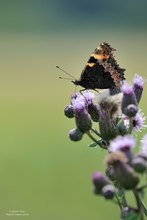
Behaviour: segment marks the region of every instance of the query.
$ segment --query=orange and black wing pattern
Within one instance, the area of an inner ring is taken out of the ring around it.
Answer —
[[[115,50],[107,43],[103,43],[98,47],[97,47],[93,53],[92,53],[83,70],[81,74],[81,77],[79,81],[78,79],[78,84],[86,89],[110,89],[116,87],[116,88],[120,88],[121,82],[125,79],[124,77],[124,73],[125,69],[119,67],[115,58],[114,57],[113,53]]]

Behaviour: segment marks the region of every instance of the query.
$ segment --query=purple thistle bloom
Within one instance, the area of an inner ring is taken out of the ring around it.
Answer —
[[[141,141],[141,150],[140,151],[143,156],[147,158],[147,134],[146,134]]]
[[[85,105],[86,106],[92,104],[93,98],[94,98],[94,94],[87,90],[83,91],[82,94],[80,93],[75,93],[71,98],[71,103],[73,106],[74,108],[74,105],[76,109],[77,103],[81,103]]]
[[[133,93],[133,89],[132,86],[127,83],[124,83],[121,88],[121,90],[124,94],[129,95]]]
[[[71,100],[71,106],[72,104],[73,108],[77,108],[75,107],[79,104],[78,103],[86,105],[85,104],[85,100],[84,96],[83,96],[79,93],[74,93],[76,94],[72,95]]]
[[[140,100],[141,99],[143,90],[144,82],[143,78],[140,76],[136,74],[133,82],[134,83],[133,88],[138,104]]]
[[[133,137],[129,135],[124,135],[126,136],[119,136],[115,138],[115,139],[110,142],[109,149],[110,152],[122,151],[124,152],[129,150],[135,146],[135,141]]]
[[[140,130],[147,127],[147,125],[145,125],[146,116],[145,118],[143,111],[142,113],[140,109],[133,119],[133,130],[137,132],[140,131],[142,131]]]
[[[94,93],[93,93],[88,90],[86,90],[82,92],[83,95],[85,99],[85,104],[90,105],[92,102],[95,96]]]
[[[107,177],[104,175],[98,172],[94,172],[96,173],[93,173],[92,177],[92,181],[95,188],[94,190],[95,194],[100,194],[102,190],[102,189],[104,186],[109,184],[110,182],[108,178],[109,177]]]
[[[133,81],[134,85],[135,88],[135,86],[143,89],[144,83],[144,81],[142,77],[137,74],[136,73]]]
[[[123,114],[127,115],[129,117],[134,117],[138,110],[137,107],[137,102],[136,97],[133,90],[133,87],[126,83],[124,85],[123,83],[122,90],[123,94],[122,103],[121,107]],[[131,105],[131,109],[130,107]]]

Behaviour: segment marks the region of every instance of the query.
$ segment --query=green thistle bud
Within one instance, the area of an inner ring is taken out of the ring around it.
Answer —
[[[114,186],[110,184],[106,185],[102,188],[102,195],[107,199],[112,199],[116,193],[116,190]]]
[[[77,128],[78,129],[73,129],[69,131],[69,136],[70,140],[75,141],[80,141],[82,139],[83,135],[83,133]]]
[[[127,165],[127,159],[124,153],[120,152],[110,153],[107,159],[107,163],[108,165],[112,165],[114,170],[115,176],[115,177],[119,182],[123,188],[125,188],[127,190],[134,189],[137,185],[139,181],[139,179],[137,175],[131,166],[130,167],[128,163]]]
[[[138,107],[136,105],[132,104],[128,105],[124,110],[124,114],[130,118],[134,117],[138,111]]]
[[[146,170],[147,166],[146,160],[138,155],[139,156],[134,157],[132,161],[131,160],[131,164],[134,170],[138,173],[142,173]]]
[[[138,110],[137,107],[137,102],[136,97],[134,93],[133,89],[130,85],[126,84],[125,83],[122,87],[123,96],[122,101],[122,105],[121,107],[123,114],[127,115],[129,117],[130,114],[132,114],[134,115],[132,117],[136,116],[133,113],[136,111],[136,114]],[[135,106],[136,106],[136,108],[132,107]],[[127,107],[130,106],[129,108]]]
[[[92,179],[94,186],[94,193],[97,194],[101,194],[101,192],[104,186],[110,184],[110,182],[108,178],[104,175],[98,172],[95,172],[92,177]]]
[[[93,103],[92,103],[88,105],[88,113],[89,113],[91,117],[94,122],[98,122],[99,120],[99,111],[97,105],[96,105]]]
[[[64,110],[64,112],[65,116],[69,118],[73,118],[74,116],[74,110],[72,105],[67,105]]]

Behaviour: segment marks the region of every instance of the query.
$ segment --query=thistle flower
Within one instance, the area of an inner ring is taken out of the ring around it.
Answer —
[[[75,94],[71,96],[71,104],[73,107],[73,108],[77,106],[78,103],[85,105],[85,100],[84,96],[81,95],[81,93],[75,93]]]
[[[107,199],[112,199],[116,193],[116,190],[114,186],[110,184],[106,185],[102,188],[102,195]]]
[[[137,74],[136,74],[134,78],[133,84],[134,82],[133,89],[133,90],[135,94],[138,104],[140,100],[141,99],[143,90],[144,82],[143,78]]]
[[[98,122],[99,120],[99,110],[97,105],[92,102],[92,103],[88,105],[88,113],[90,114],[91,118],[94,122]]]
[[[96,173],[93,173],[92,177],[92,181],[94,185],[94,190],[95,194],[101,194],[102,188],[106,185],[110,184],[110,182],[108,178],[104,175],[98,172],[94,172]]]
[[[100,132],[104,140],[108,141],[109,142],[110,140],[115,138],[119,131],[118,132],[117,123],[117,117],[119,110],[119,100],[118,95],[114,96],[110,96],[106,98],[106,97],[100,101],[99,106],[99,126]]]
[[[73,129],[69,131],[69,136],[70,140],[75,141],[80,141],[82,139],[83,135],[83,133],[77,128],[78,129]]]
[[[138,110],[137,107],[137,102],[133,89],[133,87],[126,83],[124,85],[123,83],[122,90],[123,94],[122,103],[121,110],[122,108],[122,113],[128,116],[129,117],[134,117]]]
[[[92,125],[91,117],[90,116],[87,111],[83,102],[79,103],[81,102],[76,102],[78,103],[75,103],[73,107],[74,107],[75,117],[76,124],[78,129],[82,131],[84,133],[91,129]]]
[[[141,141],[141,146],[140,153],[143,157],[147,159],[147,134],[146,134]]]
[[[131,164],[131,165],[136,172],[138,173],[142,173],[146,170],[147,166],[146,159],[144,158],[139,154],[137,155],[132,159]]]
[[[145,125],[145,123],[146,117],[145,117],[143,112],[140,110],[139,110],[133,119],[133,129],[135,132],[142,131],[140,130],[147,127],[147,125]]]
[[[110,152],[115,152],[120,151],[124,152],[127,157],[127,158],[131,159],[132,157],[131,149],[135,147],[135,141],[133,137],[129,135],[124,135],[126,136],[119,136],[115,138],[115,139],[110,142],[109,148],[108,148]]]
[[[94,93],[93,93],[88,90],[86,90],[82,92],[83,97],[84,95],[85,103],[86,105],[90,105],[92,103],[95,96]]]
[[[137,175],[131,166],[127,163],[127,159],[124,153],[120,152],[114,152],[116,153],[112,153],[108,156],[106,161],[108,165],[112,165],[114,170],[116,180],[118,181],[123,188],[127,190],[134,189],[137,185],[139,181],[139,179]]]
[[[73,118],[74,116],[74,110],[72,105],[67,105],[64,110],[64,112],[65,116],[69,118]]]

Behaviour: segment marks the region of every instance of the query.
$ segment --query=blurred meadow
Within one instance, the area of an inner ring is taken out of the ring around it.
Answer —
[[[147,15],[146,11],[147,1],[143,0],[135,2],[133,0],[127,1],[109,0],[111,1],[87,0],[76,0],[72,1],[64,0],[0,0],[0,126],[0,219],[10,219],[53,220],[76,220],[119,219],[119,209],[114,204],[99,197],[94,196],[92,192],[91,175],[96,170],[104,171],[103,159],[106,153],[99,149],[91,149],[87,147],[90,141],[86,136],[80,143],[73,143],[68,140],[68,130],[75,127],[74,120],[69,120],[64,117],[63,110],[65,105],[69,103],[70,97],[75,88],[69,81],[57,79],[64,74],[54,67],[60,66],[78,78],[91,52],[103,41],[110,43],[112,47],[116,48],[116,57],[121,67],[126,68],[126,79],[131,82],[135,72],[147,78],[147,27]],[[143,112],[147,115],[146,95],[147,91],[147,82],[140,105]],[[138,136],[143,137],[142,132]],[[21,214],[16,217],[16,213]]]

